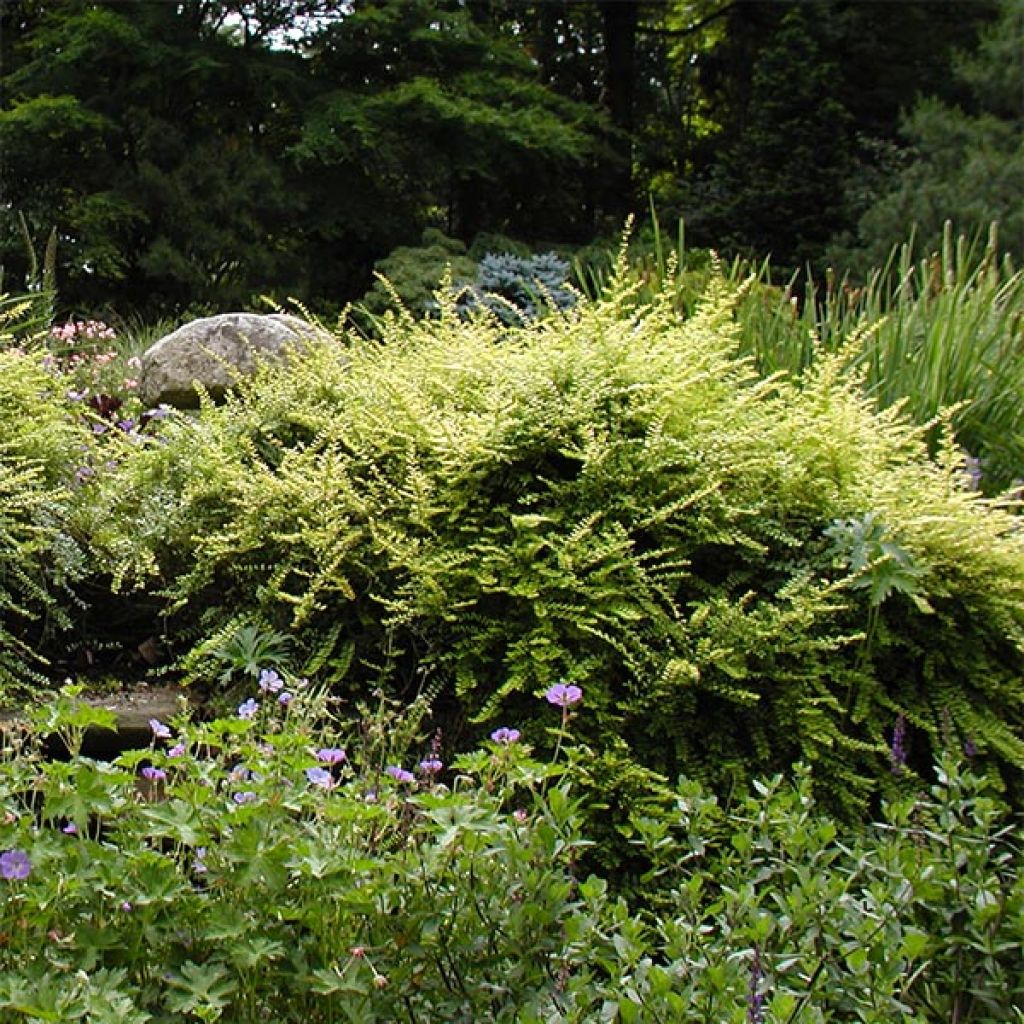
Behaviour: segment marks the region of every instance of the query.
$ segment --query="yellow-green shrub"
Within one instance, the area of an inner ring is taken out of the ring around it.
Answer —
[[[226,403],[168,421],[157,442],[125,445],[118,469],[92,490],[90,530],[97,555],[121,588],[159,589],[166,597],[171,634],[194,676],[214,675],[215,653],[243,622],[291,632],[309,660],[351,694],[379,684],[409,694],[433,678],[458,704],[445,703],[453,729],[461,711],[484,721],[524,722],[535,716],[535,695],[559,679],[585,690],[576,728],[596,751],[591,775],[610,800],[630,799],[644,784],[622,766],[622,741],[635,761],[656,773],[686,772],[719,785],[801,759],[812,765],[818,787],[852,809],[888,774],[888,735],[900,714],[910,724],[909,757],[916,764],[952,737],[975,744],[1010,780],[1023,765],[1021,627],[1024,622],[1024,552],[1018,519],[971,494],[953,456],[930,462],[918,430],[892,412],[880,415],[828,358],[797,388],[782,379],[762,380],[735,355],[734,296],[715,278],[696,314],[680,321],[668,293],[639,304],[623,284],[603,299],[513,331],[484,316],[466,323],[449,307],[437,320],[387,319],[382,345],[351,337],[258,375]]]
[[[40,680],[41,653],[56,629],[70,624],[68,611],[74,602],[68,585],[84,572],[83,553],[66,528],[70,484],[80,447],[88,441],[87,432],[73,422],[64,405],[58,381],[44,367],[41,352],[22,331],[15,337],[19,316],[32,311],[31,304],[8,304],[5,316],[0,316],[0,702]]]

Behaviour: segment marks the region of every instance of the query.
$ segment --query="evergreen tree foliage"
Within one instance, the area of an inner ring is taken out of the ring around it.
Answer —
[[[960,7],[929,0],[912,4],[749,2],[726,5],[714,34],[694,37],[689,59],[698,72],[701,94],[696,99],[702,138],[691,142],[692,169],[673,191],[671,186],[661,192],[685,216],[690,237],[695,243],[764,256],[770,252],[777,265],[795,268],[820,256],[831,232],[849,231],[899,167],[896,154],[901,114],[920,94],[935,94],[952,103],[961,92],[947,70],[954,48],[971,46],[980,27],[992,20],[995,5],[986,1]],[[677,45],[676,62],[687,54],[686,36]],[[902,236],[897,230],[886,235],[889,246]]]
[[[788,5],[770,30],[770,38],[759,46],[741,121],[731,129],[732,139],[714,167],[709,188],[715,199],[705,221],[723,248],[772,255],[773,261],[785,266],[798,266],[814,255],[843,222],[842,187],[849,170],[849,114],[836,96],[840,80],[838,65],[824,54],[811,24],[816,11],[809,5]]]
[[[106,301],[141,312],[248,303],[260,291],[340,302],[367,289],[372,263],[432,225],[468,241],[480,230],[508,230],[528,237],[578,234],[588,218],[589,175],[600,162],[605,115],[544,86],[518,40],[485,31],[462,5],[416,0],[343,6],[306,2],[177,4],[53,0],[3,13],[17,40],[5,42],[4,107],[0,114],[0,148],[8,218],[21,210],[36,236],[58,226],[64,302],[95,309]],[[0,254],[15,276],[24,276],[24,258],[13,218],[0,234]]]
[[[959,7],[931,0],[913,4],[694,0],[649,3],[416,0],[184,0],[8,0],[0,10],[0,170],[6,187],[0,217],[0,260],[17,288],[29,271],[16,215],[23,214],[36,240],[57,228],[63,304],[81,312],[165,315],[190,307],[250,305],[262,293],[335,308],[367,292],[374,263],[434,227],[468,245],[482,231],[523,238],[533,250],[611,236],[655,194],[664,213],[683,213],[697,244],[773,255],[777,264],[793,266],[819,254],[830,232],[844,241],[899,168],[897,133],[900,110],[924,93],[976,113],[974,94],[992,96],[966,69],[958,79],[947,72],[953,43],[970,50],[978,27],[991,20],[994,0]],[[922,112],[918,131],[974,151],[966,219],[1011,193],[1015,173],[1006,130],[989,142],[992,126],[948,132]],[[949,206],[953,199],[925,189],[918,205]],[[1009,52],[998,67],[1020,66]]]
[[[314,72],[331,85],[312,107],[293,153],[316,198],[311,230],[326,239],[342,240],[361,248],[385,243],[384,251],[409,238],[410,226],[422,228],[426,217],[443,219],[434,225],[467,242],[479,231],[513,229],[525,238],[543,229],[550,236],[573,228],[582,205],[580,181],[596,155],[594,136],[601,128],[600,118],[584,106],[561,97],[536,82],[530,62],[512,41],[485,34],[464,8],[418,0],[364,4],[330,26],[314,41]]]
[[[933,95],[919,101],[905,119],[903,132],[910,144],[910,160],[892,184],[864,214],[859,224],[860,262],[882,262],[893,237],[917,232],[919,240],[928,250],[939,248],[946,220],[960,233],[982,237],[992,221],[999,221],[1002,247],[1019,262],[1024,258],[1024,108],[1024,5],[1018,0],[1002,0],[999,21],[985,32],[976,52],[962,52],[955,66],[956,78],[965,92],[963,103],[952,105]]]
[[[257,284],[294,277],[295,254],[282,228],[295,213],[295,199],[272,149],[274,136],[285,129],[286,110],[294,107],[297,84],[291,55],[255,49],[243,52],[227,35],[188,18],[192,6],[138,2],[100,3],[58,0],[42,5],[37,21],[14,48],[15,64],[5,75],[6,108],[0,113],[0,163],[10,208],[22,211],[38,232],[58,226],[62,296],[67,305],[97,307],[116,296],[129,308],[150,310],[247,301]],[[17,261],[17,248],[9,236],[3,239],[3,259]],[[280,240],[267,247],[268,234]]]
[[[481,307],[488,308],[505,323],[518,324],[541,315],[548,309],[566,309],[575,304],[577,296],[567,285],[570,264],[552,252],[523,257],[510,253],[485,253],[480,262],[475,282],[462,292],[461,303],[468,313]]]

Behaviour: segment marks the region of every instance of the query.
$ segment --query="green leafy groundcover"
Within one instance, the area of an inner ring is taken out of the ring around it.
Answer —
[[[614,812],[637,802],[682,771],[720,791],[801,760],[810,766],[819,795],[855,814],[889,781],[891,735],[899,722],[909,768],[926,769],[941,747],[970,745],[993,778],[1015,787],[1023,764],[1024,542],[1017,517],[974,494],[952,438],[933,462],[918,430],[892,411],[881,414],[839,371],[841,357],[822,356],[797,388],[782,378],[760,379],[736,352],[735,294],[716,276],[695,313],[681,320],[669,289],[641,302],[622,280],[602,298],[512,329],[484,311],[467,321],[442,293],[438,318],[386,317],[381,342],[345,337],[244,382],[226,404],[165,419],[157,436],[111,436],[105,459],[76,494],[75,534],[87,539],[94,564],[125,601],[159,598],[168,645],[194,679],[214,679],[241,631],[289,634],[294,639],[291,666],[354,698],[378,688],[407,698],[425,689],[437,696],[448,741],[463,744],[501,718],[531,719],[538,694],[557,682],[585,686],[589,697],[577,729],[594,750],[589,782]]]
[[[331,721],[331,704],[319,686],[265,669],[234,714],[201,725],[184,712],[167,722],[151,720],[152,744],[104,764],[77,753],[86,726],[110,722],[69,691],[38,712],[32,725],[7,730],[0,765],[0,1019],[11,1022],[81,1021],[85,1024],[420,1022],[729,1021],[970,1022],[998,1024],[1024,1019],[1024,897],[1019,836],[982,779],[946,756],[927,795],[909,776],[878,825],[841,827],[814,805],[807,769],[797,768],[792,785],[776,776],[727,809],[694,782],[680,781],[664,814],[633,817],[629,833],[653,866],[644,879],[647,910],[629,908],[598,875],[582,876],[576,864],[587,843],[575,779],[593,752],[575,742],[589,694],[568,684],[551,687],[538,709],[560,741],[553,760],[537,760],[528,727],[501,726],[478,748],[444,764],[435,746],[404,743],[406,715],[384,705],[339,725]],[[72,751],[66,763],[43,759],[39,741],[55,731]]]

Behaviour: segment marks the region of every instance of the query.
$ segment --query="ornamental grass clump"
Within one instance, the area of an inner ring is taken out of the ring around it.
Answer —
[[[1024,480],[1024,405],[1019,401],[1024,380],[1024,272],[1000,253],[995,223],[985,239],[955,236],[947,221],[939,250],[915,254],[915,238],[893,249],[885,266],[872,270],[859,288],[831,273],[818,283],[807,276],[802,304],[786,289],[777,299],[749,307],[742,348],[754,357],[764,373],[785,366],[798,374],[826,352],[842,352],[847,371],[858,376],[880,409],[899,404],[916,423],[927,424],[948,408],[960,443],[978,465],[977,483],[992,496]],[[863,327],[855,344],[849,344],[850,336]],[[768,278],[767,264],[760,271],[761,280]]]
[[[292,636],[294,665],[355,697],[379,686],[396,697],[430,689],[451,735],[485,735],[502,721],[531,722],[538,714],[537,698],[557,683],[587,690],[573,726],[595,751],[587,775],[615,816],[683,771],[723,791],[758,774],[806,761],[820,793],[855,815],[893,782],[886,738],[899,714],[906,720],[907,772],[925,768],[947,734],[977,744],[980,761],[1013,788],[1024,765],[1024,544],[1017,517],[974,493],[950,431],[933,461],[922,433],[896,410],[881,412],[844,373],[842,356],[824,356],[798,381],[761,377],[737,354],[736,291],[717,275],[693,316],[679,318],[670,288],[640,302],[623,270],[608,295],[514,329],[482,310],[467,321],[442,292],[438,319],[385,316],[380,343],[350,336],[244,381],[225,404],[166,419],[156,440],[122,441],[117,470],[84,496],[81,511],[95,558],[123,595],[159,596],[170,646],[191,678],[210,679],[224,669],[224,652],[245,629]]]

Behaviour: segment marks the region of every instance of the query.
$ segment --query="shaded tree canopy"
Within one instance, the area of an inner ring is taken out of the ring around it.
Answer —
[[[374,263],[434,227],[468,245],[481,232],[505,233],[542,248],[616,234],[629,211],[644,211],[652,195],[664,216],[686,216],[691,241],[733,252],[753,251],[792,266],[817,257],[833,237],[850,239],[859,220],[898,180],[902,117],[919,97],[932,96],[944,111],[998,92],[1012,105],[1012,85],[985,84],[969,69],[989,59],[973,42],[998,12],[995,0],[955,6],[936,0],[910,4],[772,0],[346,0],[7,0],[0,9],[0,257],[8,290],[23,281],[29,263],[18,215],[38,242],[57,227],[61,299],[70,307],[156,315],[182,309],[250,304],[261,293],[336,305],[365,293]],[[929,131],[927,105],[905,123],[915,153],[939,155],[949,127]],[[993,153],[986,139],[958,123],[964,145]],[[936,210],[958,201],[935,191]],[[960,197],[973,185],[965,179],[950,186]]]
[[[686,217],[694,242],[767,256],[793,268],[821,255],[830,238],[854,224],[895,171],[902,142],[901,127],[904,113],[922,95],[953,102],[963,91],[949,69],[959,47],[972,46],[980,30],[996,16],[997,4],[986,0],[966,5],[931,2],[879,4],[845,0],[809,0],[805,3],[749,0],[726,7],[721,29],[694,59],[712,122],[687,180],[680,185],[679,209]]]
[[[0,150],[6,199],[42,231],[54,223],[59,231],[63,286],[78,303],[99,303],[112,294],[132,306],[148,308],[246,300],[252,281],[293,277],[297,243],[286,231],[302,200],[289,186],[289,169],[280,158],[282,142],[295,133],[287,114],[302,107],[305,88],[300,59],[291,53],[239,48],[232,36],[200,21],[193,6],[128,1],[101,5],[70,0],[37,5],[34,27],[19,40],[13,67],[5,76],[5,104],[0,119]]]
[[[1018,262],[1024,260],[1024,1],[1004,0],[998,22],[984,32],[977,51],[958,53],[951,78],[960,89],[959,103],[946,102],[934,95],[920,99],[903,121],[903,132],[910,145],[910,158],[896,175],[883,182],[885,188],[859,221],[859,238],[865,260],[881,261],[894,231],[904,236],[914,229],[925,246],[936,246],[946,220],[951,220],[957,231],[977,237],[985,233],[992,221],[999,221],[1001,244]]]

